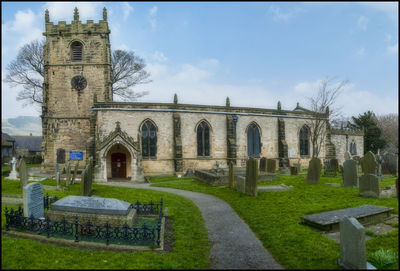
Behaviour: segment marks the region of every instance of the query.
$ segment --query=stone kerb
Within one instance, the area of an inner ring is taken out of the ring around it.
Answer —
[[[353,217],[345,217],[340,223],[340,257],[337,263],[342,267],[346,269],[366,269],[367,267],[366,257],[365,234],[365,228]]]
[[[343,164],[343,173],[342,171],[343,179],[343,183],[344,187],[357,187],[358,185],[357,166],[356,161],[352,160],[346,160]]]
[[[19,171],[20,181],[21,188],[22,188],[27,185],[28,181],[28,176],[26,164],[23,158],[22,157],[20,163],[19,167]]]
[[[23,187],[23,203],[24,215],[25,217],[29,217],[33,216],[35,218],[40,218],[44,216],[44,210],[43,189],[43,185],[40,183],[35,182],[33,183],[27,184],[27,185]]]
[[[322,167],[321,160],[318,158],[315,157],[310,160],[307,174],[306,181],[311,184],[318,184],[320,177],[321,169]]]
[[[376,174],[378,164],[374,155],[371,151],[368,151],[360,160],[361,167],[364,174]]]
[[[380,194],[380,188],[379,179],[376,175],[370,174],[366,174],[359,177],[359,191],[361,196],[365,197],[369,197],[378,198]]]

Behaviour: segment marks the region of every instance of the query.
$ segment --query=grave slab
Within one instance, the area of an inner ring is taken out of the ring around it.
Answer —
[[[355,207],[337,210],[325,212],[314,214],[309,215],[301,216],[302,221],[307,224],[323,230],[331,230],[335,229],[339,227],[339,222],[345,217],[353,217],[357,219],[361,224],[366,224],[373,221],[382,218],[380,217],[386,218],[390,216],[390,211],[394,209],[391,208],[373,205],[364,205]]]
[[[287,186],[283,184],[279,185],[276,185],[260,186],[256,189],[258,189],[258,193],[266,192],[270,192],[285,191],[293,189],[293,186]]]
[[[71,212],[84,213],[98,214],[111,215],[127,215],[131,208],[131,204],[127,202],[116,199],[110,198],[95,197],[77,196],[68,196],[57,201],[51,205],[51,210]]]

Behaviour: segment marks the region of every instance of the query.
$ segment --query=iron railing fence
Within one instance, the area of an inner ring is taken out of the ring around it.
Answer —
[[[73,239],[77,242],[81,240],[94,241],[106,241],[107,246],[111,242],[131,245],[138,244],[155,244],[160,248],[161,230],[163,214],[163,203],[162,198],[158,205],[151,202],[148,204],[141,204],[138,202],[131,206],[137,210],[139,214],[159,214],[156,226],[150,226],[145,223],[140,226],[128,226],[126,223],[122,226],[111,226],[108,220],[103,226],[99,225],[93,225],[90,220],[85,223],[80,223],[78,217],[75,217],[74,222],[67,222],[64,216],[63,221],[53,221],[47,216],[44,218],[24,217],[23,210],[20,205],[17,210],[9,210],[5,207],[6,227],[7,231],[13,228],[24,231],[32,231],[41,234],[45,234],[49,237],[52,236]],[[47,202],[51,202],[50,201],[47,194]]]

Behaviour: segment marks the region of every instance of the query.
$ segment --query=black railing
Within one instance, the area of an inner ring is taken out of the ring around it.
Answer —
[[[150,214],[156,214],[162,212],[163,202],[162,198],[160,201],[160,203],[154,203],[151,201],[147,204],[141,204],[138,200],[135,204],[131,204],[132,208],[136,209],[137,214],[147,215]]]
[[[149,203],[151,204],[142,204],[138,203],[134,205],[141,214],[157,214],[158,210],[158,220],[156,226],[149,226],[145,224],[138,226],[128,226],[126,223],[122,226],[111,226],[108,221],[102,226],[92,224],[90,220],[85,223],[80,223],[78,217],[75,217],[74,222],[67,222],[64,217],[62,221],[53,221],[48,217],[42,218],[24,217],[21,206],[16,210],[5,208],[6,226],[7,232],[11,227],[21,230],[26,230],[35,232],[39,234],[46,234],[48,238],[51,236],[68,238],[73,239],[77,242],[81,240],[94,241],[106,241],[106,244],[115,243],[132,245],[137,244],[155,244],[160,248],[161,229],[163,214],[162,207],[162,198],[159,204]]]
[[[45,194],[47,195],[43,197],[44,203],[44,209],[48,210],[50,207],[51,203],[52,203],[58,200],[58,197],[56,196],[49,197],[48,193]]]

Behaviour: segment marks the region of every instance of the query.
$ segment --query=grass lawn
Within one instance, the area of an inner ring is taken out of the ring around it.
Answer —
[[[168,217],[172,220],[173,234],[164,238],[174,238],[173,251],[166,253],[148,251],[128,253],[61,247],[25,239],[14,238],[2,235],[2,268],[7,269],[205,269],[209,268],[209,256],[210,246],[204,221],[198,208],[192,201],[180,196],[168,193],[139,189],[106,186],[93,184],[94,195],[98,196],[115,198],[133,203],[137,201],[144,202],[157,202],[163,197],[164,206],[168,208]],[[20,194],[22,191],[17,181],[7,181],[2,179],[2,193],[15,194]],[[56,195],[60,198],[70,195],[79,195],[80,182],[70,186],[70,191],[45,191],[52,195]],[[2,205],[2,231],[5,231],[4,205]],[[47,185],[55,184],[55,180],[47,180]],[[16,208],[19,206],[6,206]]]
[[[359,188],[330,187],[323,184],[329,182],[341,182],[339,177],[321,177],[319,185],[313,185],[306,183],[304,174],[297,176],[279,176],[277,181],[260,183],[264,185],[277,185],[282,183],[294,186],[293,190],[283,192],[263,193],[256,197],[247,196],[225,187],[218,187],[205,184],[194,180],[180,179],[171,176],[169,182],[165,181],[151,185],[153,186],[168,187],[205,193],[213,195],[227,202],[250,227],[263,244],[278,262],[282,264],[286,269],[338,269],[337,260],[340,255],[340,245],[309,227],[301,224],[300,216],[315,213],[370,204],[394,208],[394,213],[398,214],[398,199],[379,199],[363,198],[358,196]],[[382,248],[398,254],[398,228],[391,233],[374,237],[366,243],[368,260],[372,262],[373,253]],[[398,257],[393,264],[385,267],[389,269],[398,269]],[[385,186],[389,183],[395,180],[385,180]],[[157,181],[157,178],[152,178],[152,182]]]

